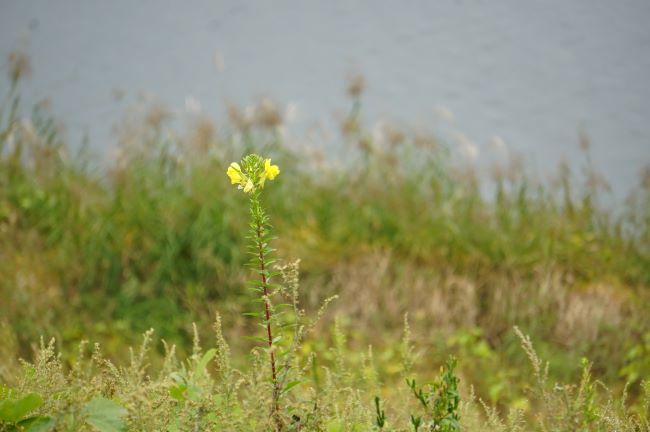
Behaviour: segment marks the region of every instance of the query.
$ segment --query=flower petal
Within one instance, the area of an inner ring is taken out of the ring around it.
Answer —
[[[273,180],[280,172],[279,167],[276,165],[271,165],[271,159],[267,159],[265,160],[264,169],[264,176],[270,180]]]

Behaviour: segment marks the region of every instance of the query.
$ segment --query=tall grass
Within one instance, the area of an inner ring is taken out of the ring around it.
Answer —
[[[454,160],[447,145],[436,135],[392,127],[375,134],[362,122],[362,86],[351,84],[352,110],[342,121],[341,140],[348,144],[346,162],[307,156],[283,142],[281,109],[265,100],[251,110],[230,109],[229,120],[218,128],[205,117],[190,118],[186,132],[174,128],[171,118],[157,105],[130,117],[118,128],[116,157],[104,163],[69,147],[56,121],[43,105],[26,115],[20,101],[20,73],[15,73],[0,118],[0,328],[7,342],[1,346],[3,379],[14,376],[16,356],[34,359],[32,343],[42,335],[55,336],[65,363],[74,363],[73,349],[83,337],[100,341],[107,356],[118,361],[126,359],[124,347],[137,342],[137,335],[153,326],[161,337],[176,344],[179,355],[193,356],[191,322],[205,330],[219,309],[227,323],[226,337],[235,341],[255,324],[240,314],[253,308],[245,289],[245,204],[231,191],[223,174],[229,163],[250,150],[269,155],[292,175],[281,177],[264,199],[273,211],[281,260],[301,259],[305,309],[317,312],[320,300],[336,294],[340,297],[316,329],[318,336],[305,340],[304,353],[318,353],[323,366],[333,367],[341,357],[369,374],[367,344],[374,345],[376,374],[383,382],[395,382],[400,355],[399,340],[404,313],[409,312],[411,329],[427,359],[415,371],[429,377],[451,352],[460,358],[459,374],[489,406],[529,408],[523,400],[527,360],[510,328],[516,324],[536,340],[541,353],[551,360],[549,378],[564,381],[580,379],[580,358],[587,357],[594,363],[589,373],[618,391],[629,381],[630,402],[640,410],[642,378],[650,375],[650,318],[647,313],[650,279],[650,184],[644,179],[620,211],[600,208],[601,184],[586,155],[582,177],[565,167],[549,185],[528,176],[516,163],[496,171],[493,179],[480,177],[472,166]],[[245,365],[249,342],[233,346],[235,366]],[[361,404],[364,421],[372,414],[374,394]],[[150,355],[155,366],[164,360],[160,344]],[[338,354],[330,349],[343,334],[347,337]],[[484,194],[487,181],[494,186],[494,196]],[[329,317],[340,316],[335,327]]]

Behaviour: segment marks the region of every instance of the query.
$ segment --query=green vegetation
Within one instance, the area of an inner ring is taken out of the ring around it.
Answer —
[[[349,144],[349,161],[337,164],[290,149],[281,136],[282,115],[267,101],[247,113],[231,107],[230,122],[218,131],[206,118],[192,118],[185,134],[177,129],[162,109],[154,106],[139,116],[131,115],[118,131],[119,154],[101,170],[84,152],[72,153],[51,116],[42,105],[25,118],[18,93],[20,74],[12,74],[11,92],[0,113],[0,426],[0,430],[210,430],[363,431],[367,430],[574,431],[649,431],[650,364],[650,181],[646,178],[620,211],[612,212],[600,208],[601,183],[586,157],[583,178],[563,168],[553,184],[541,185],[513,165],[489,181],[453,158],[441,139],[416,131],[387,129],[379,140],[362,123],[360,91],[351,91],[353,109],[342,123],[342,140]],[[230,163],[249,153],[265,154],[281,167],[283,173],[259,196],[263,160],[241,162],[244,172],[253,172],[252,221],[246,221],[246,203],[224,175]],[[252,240],[256,255],[251,271],[247,246]],[[492,183],[496,194],[486,198],[481,186]],[[274,239],[263,207],[274,221]],[[41,336],[53,340],[34,347]],[[200,338],[213,348],[203,351]],[[151,327],[162,340],[154,343]],[[277,264],[268,256],[276,248]]]

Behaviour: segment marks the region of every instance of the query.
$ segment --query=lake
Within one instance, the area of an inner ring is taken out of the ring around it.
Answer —
[[[86,134],[96,152],[108,156],[116,141],[110,130],[141,93],[155,94],[173,110],[201,110],[218,119],[223,117],[226,101],[246,105],[266,95],[291,108],[291,129],[299,139],[315,128],[333,129],[337,113],[344,113],[349,104],[344,94],[346,75],[362,72],[367,83],[363,106],[369,124],[384,119],[441,132],[462,153],[484,168],[504,147],[524,157],[537,175],[543,178],[565,159],[578,170],[584,160],[577,145],[580,130],[591,137],[593,162],[612,185],[614,198],[622,198],[638,182],[640,170],[650,161],[650,3],[646,0],[544,0],[506,0],[500,1],[454,0],[396,2],[388,1],[191,1],[139,1],[1,0],[0,5],[0,54],[5,58],[11,50],[20,49],[31,54],[34,72],[21,91],[27,106],[49,96],[56,115],[64,121],[70,141],[78,144]],[[321,147],[334,158],[345,156],[335,136],[300,142]],[[119,102],[114,97],[116,88],[126,96]],[[0,90],[5,93],[9,84],[3,79]]]

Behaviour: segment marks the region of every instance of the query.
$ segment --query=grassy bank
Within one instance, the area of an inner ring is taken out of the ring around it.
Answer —
[[[231,107],[228,121],[218,128],[205,117],[192,117],[184,131],[157,105],[131,116],[118,128],[119,154],[100,170],[98,161],[72,150],[45,108],[39,106],[27,117],[20,106],[17,79],[0,122],[0,310],[0,376],[5,384],[52,399],[57,392],[75,392],[98,379],[72,407],[87,401],[95,394],[120,395],[132,416],[143,387],[165,395],[147,401],[169,416],[176,401],[169,393],[171,371],[181,371],[179,362],[168,363],[162,343],[152,344],[148,361],[161,378],[144,384],[143,364],[133,366],[132,372],[95,370],[72,381],[43,364],[55,376],[32,382],[47,372],[20,372],[17,357],[34,360],[34,344],[41,336],[57,338],[49,352],[62,350],[61,367],[65,369],[79,362],[76,346],[82,338],[100,342],[105,356],[122,365],[129,357],[127,346],[140,344],[140,334],[150,328],[175,347],[180,358],[192,355],[188,368],[196,367],[201,357],[193,347],[192,321],[210,347],[223,342],[210,331],[217,310],[223,318],[225,339],[230,341],[233,368],[242,368],[249,386],[240,400],[242,418],[250,417],[257,389],[249,354],[254,343],[241,338],[256,331],[255,321],[241,315],[255,306],[244,284],[250,274],[246,264],[247,209],[224,175],[230,162],[253,150],[272,157],[285,172],[263,198],[279,238],[272,243],[285,263],[301,258],[301,307],[315,314],[323,298],[338,295],[303,346],[303,355],[318,354],[318,367],[341,368],[332,379],[344,381],[321,390],[319,371],[308,384],[321,393],[330,418],[347,419],[346,409],[372,423],[374,393],[393,398],[403,390],[404,315],[408,313],[415,354],[414,373],[430,380],[450,353],[459,359],[458,371],[467,401],[472,389],[489,406],[520,409],[525,418],[551,418],[561,395],[530,397],[530,358],[513,329],[516,325],[530,335],[542,357],[550,361],[548,382],[581,382],[583,356],[592,362],[590,373],[620,395],[625,383],[633,413],[644,410],[640,379],[650,375],[650,185],[641,183],[621,211],[600,209],[601,181],[586,157],[581,175],[561,168],[553,182],[541,184],[514,163],[496,168],[494,178],[481,178],[470,165],[457,162],[440,138],[405,129],[386,128],[379,139],[360,120],[361,93],[351,88],[353,110],[342,120],[341,137],[348,145],[349,162],[339,164],[290,149],[283,141],[281,112],[266,100],[249,112]],[[214,410],[216,387],[236,384],[203,374],[198,411]],[[630,419],[604,393],[597,405],[604,418]],[[337,409],[338,388],[359,388],[349,393],[349,404]],[[463,421],[482,415],[479,405],[469,405]],[[389,407],[389,414],[401,419],[408,410]],[[494,187],[494,197],[480,192],[487,181]],[[369,344],[375,361],[369,367]],[[60,387],[43,388],[47,381]]]

